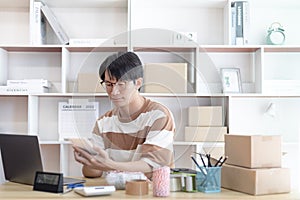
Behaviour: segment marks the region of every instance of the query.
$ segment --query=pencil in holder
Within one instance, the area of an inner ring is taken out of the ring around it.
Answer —
[[[197,190],[201,192],[208,193],[216,193],[221,191],[221,167],[201,167],[202,170],[197,172],[196,179]]]

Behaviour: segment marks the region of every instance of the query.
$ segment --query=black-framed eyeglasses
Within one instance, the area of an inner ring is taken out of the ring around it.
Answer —
[[[128,82],[130,81],[119,81],[114,83],[107,81],[101,81],[100,83],[102,86],[106,91],[110,91],[112,90],[114,86],[118,88],[118,90],[125,90]]]

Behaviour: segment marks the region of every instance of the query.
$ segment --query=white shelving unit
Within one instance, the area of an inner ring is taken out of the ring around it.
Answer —
[[[69,142],[58,140],[58,102],[74,98],[92,99],[100,103],[99,116],[112,106],[105,94],[78,93],[76,81],[79,72],[97,73],[99,65],[105,57],[113,52],[131,50],[136,52],[144,63],[153,62],[188,62],[188,77],[189,89],[187,94],[142,94],[168,106],[174,114],[177,127],[175,138],[175,154],[177,167],[193,167],[189,155],[196,151],[201,151],[206,145],[222,147],[222,143],[211,144],[207,143],[192,143],[184,142],[184,128],[187,124],[187,107],[199,105],[218,105],[224,108],[224,125],[228,127],[229,133],[248,134],[281,134],[283,139],[283,150],[287,153],[283,158],[283,165],[292,169],[292,187],[300,189],[299,174],[300,160],[296,157],[300,151],[300,122],[299,108],[300,90],[299,66],[300,59],[300,44],[298,22],[300,15],[300,3],[296,0],[250,0],[250,32],[249,45],[245,46],[230,45],[230,10],[231,0],[180,0],[175,2],[171,0],[63,0],[44,0],[52,10],[70,38],[89,38],[114,39],[116,43],[109,45],[102,45],[98,47],[50,44],[34,46],[30,44],[30,19],[32,19],[33,0],[1,0],[0,8],[0,85],[5,84],[7,79],[42,78],[51,81],[53,85],[50,92],[45,94],[15,95],[0,94],[0,132],[34,134],[40,137],[44,162],[46,170],[57,171],[76,176],[81,175],[80,165],[75,162]],[[224,67],[240,67],[243,90],[242,94],[222,94],[219,70]],[[276,46],[266,45],[265,38],[269,25],[277,20],[285,27],[286,37],[286,45]],[[196,42],[181,43],[175,39],[176,33],[197,33]],[[275,103],[278,114],[271,118],[265,114],[265,109],[271,101]]]

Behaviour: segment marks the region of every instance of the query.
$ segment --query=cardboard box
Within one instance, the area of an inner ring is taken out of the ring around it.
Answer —
[[[281,136],[277,135],[278,136],[272,136],[250,135],[240,135],[227,134],[225,137],[225,154],[228,158],[226,163],[239,166],[250,168],[260,168],[277,167],[281,167],[281,159],[282,161],[281,154],[282,156],[281,149]]]
[[[187,63],[147,63],[144,67],[144,86],[143,88],[145,93],[187,93]]]
[[[102,93],[106,92],[102,86],[101,86],[100,82],[100,78],[98,74],[96,73],[80,73],[79,72],[77,81],[78,83],[78,92],[85,93]]]
[[[225,164],[222,166],[221,185],[224,189],[225,188],[254,195],[260,195],[282,193],[286,193],[290,192],[290,170],[286,168],[269,168],[251,169],[230,165]]]
[[[227,134],[227,127],[185,127],[185,141],[205,142],[220,142],[224,141],[224,135]]]
[[[220,106],[196,106],[194,107],[189,107],[188,112],[188,125],[191,126],[223,126],[223,118],[222,107]]]

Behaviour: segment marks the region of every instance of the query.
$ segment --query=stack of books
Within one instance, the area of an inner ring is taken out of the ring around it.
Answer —
[[[0,94],[20,95],[24,95],[36,93],[44,93],[48,92],[51,87],[51,83],[47,80],[41,79],[23,79],[21,80],[7,80],[7,85],[5,86],[0,86]]]
[[[68,44],[69,42],[69,38],[68,36],[52,11],[47,5],[41,2],[34,2],[33,5],[33,10],[34,10],[31,23],[31,42],[33,45],[37,45],[46,44],[48,43],[47,38],[48,38],[47,34],[51,31],[46,29],[49,27],[46,25],[50,24],[49,25],[55,34],[60,44]]]
[[[250,26],[249,19],[249,2],[246,0],[243,0],[239,1],[233,1],[231,5],[231,44],[234,45],[244,45],[249,44],[249,24]]]

